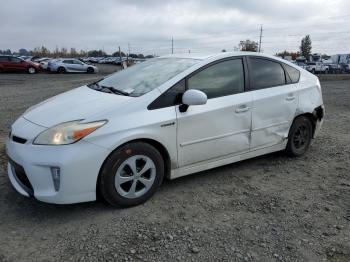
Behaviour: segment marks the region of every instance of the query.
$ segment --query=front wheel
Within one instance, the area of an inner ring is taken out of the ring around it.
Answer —
[[[66,71],[67,70],[63,67],[59,67],[57,71],[59,74],[64,74]]]
[[[88,67],[87,69],[87,73],[90,74],[94,73],[94,69],[92,67]]]
[[[303,155],[307,150],[311,142],[313,129],[312,125],[310,121],[307,117],[303,116],[300,116],[295,119],[291,127],[289,132],[288,141],[286,149],[287,154],[291,156],[296,157]]]
[[[29,67],[27,70],[28,73],[31,74],[35,74],[36,73],[36,69],[33,67]]]
[[[161,184],[164,176],[164,164],[163,159],[159,152],[152,146],[146,143],[140,142],[136,142],[134,143],[126,144],[112,153],[105,162],[101,171],[99,181],[99,192],[108,203],[114,206],[134,206],[142,203],[149,199],[155,192]]]

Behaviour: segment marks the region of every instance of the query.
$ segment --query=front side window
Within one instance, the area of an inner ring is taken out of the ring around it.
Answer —
[[[196,59],[182,58],[154,58],[136,65],[129,67],[114,74],[98,82],[98,86],[103,87],[112,87],[121,91],[131,96],[137,97],[149,92],[163,84],[169,80],[192,66],[200,61]]]
[[[253,90],[257,90],[265,88],[273,87],[283,85],[287,84],[286,83],[285,73],[283,68],[280,63],[265,59],[255,58],[250,58],[251,71],[252,85]]]
[[[244,70],[243,63],[242,59],[234,59],[221,62],[208,67],[197,73],[188,79],[188,89],[196,89],[202,91],[207,95],[208,99],[213,98],[236,94],[244,91]]]

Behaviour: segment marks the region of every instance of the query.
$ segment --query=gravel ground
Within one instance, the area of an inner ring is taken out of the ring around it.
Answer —
[[[350,81],[338,81],[322,82],[326,112],[324,126],[318,138],[314,140],[307,154],[297,159],[289,158],[282,153],[275,153],[170,181],[166,181],[154,197],[141,206],[125,209],[116,209],[100,202],[61,206],[45,204],[21,196],[12,189],[6,174],[5,166],[6,158],[3,143],[11,123],[28,107],[46,98],[99,78],[107,72],[115,71],[115,67],[103,67],[99,75],[9,74],[0,74],[0,261],[218,261],[350,261]]]

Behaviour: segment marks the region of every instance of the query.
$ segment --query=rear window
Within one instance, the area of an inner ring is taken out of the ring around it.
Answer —
[[[284,65],[288,75],[291,81],[291,83],[295,83],[299,82],[300,75],[300,71],[296,69],[295,68],[285,64],[286,65]]]
[[[277,86],[284,85],[286,84],[285,73],[280,63],[265,59],[255,58],[250,58],[251,70],[253,82],[253,89],[256,90]]]

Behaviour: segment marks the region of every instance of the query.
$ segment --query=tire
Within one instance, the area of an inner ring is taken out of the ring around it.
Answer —
[[[312,74],[314,74],[316,73],[315,69],[312,69],[311,73],[312,71]]]
[[[162,183],[164,175],[164,163],[161,154],[152,146],[143,142],[136,142],[134,143],[126,144],[113,152],[106,160],[101,170],[99,179],[98,188],[99,192],[107,202],[113,206],[117,206],[128,207],[138,205],[143,203],[151,197]],[[132,168],[133,163],[135,163],[135,168]],[[145,167],[148,168],[142,173]],[[136,170],[136,176],[134,171]]]
[[[327,68],[325,71],[325,74],[328,74],[329,72],[329,70]]]
[[[94,72],[94,68],[90,67],[87,68],[87,73],[89,74],[93,74]]]
[[[288,142],[286,147],[286,151],[289,156],[296,157],[302,156],[307,150],[311,142],[312,137],[313,133],[313,128],[310,119],[304,116],[300,116],[295,119],[290,129],[288,138]]]
[[[0,73],[3,73],[4,71],[1,67],[0,69]]]
[[[35,68],[31,66],[29,68],[28,66],[27,73],[30,74],[35,74],[37,72],[36,68]]]
[[[63,67],[59,67],[57,70],[58,73],[62,74],[66,73],[66,69]]]

